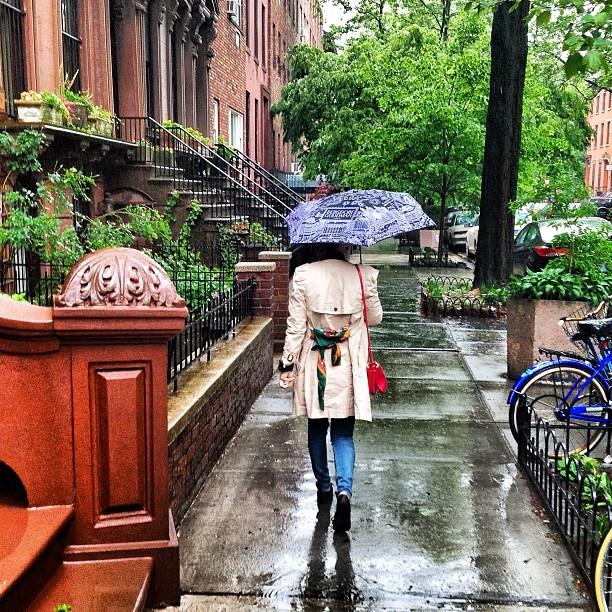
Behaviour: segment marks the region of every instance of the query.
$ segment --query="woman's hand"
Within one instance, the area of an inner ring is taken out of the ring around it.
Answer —
[[[281,388],[288,388],[293,386],[295,379],[295,374],[291,371],[285,372],[280,374],[279,384]]]

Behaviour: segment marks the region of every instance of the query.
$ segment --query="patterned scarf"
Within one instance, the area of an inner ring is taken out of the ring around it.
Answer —
[[[317,364],[318,396],[320,410],[324,410],[324,394],[326,386],[327,370],[324,355],[325,350],[331,348],[332,352],[331,359],[333,367],[341,364],[341,351],[338,344],[347,340],[351,334],[348,326],[339,331],[321,328],[313,328],[311,337],[315,340],[315,344],[312,349],[319,352]]]

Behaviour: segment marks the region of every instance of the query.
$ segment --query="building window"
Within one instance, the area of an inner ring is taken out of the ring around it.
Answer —
[[[242,114],[230,108],[229,115],[229,142],[230,146],[243,153],[243,127],[244,123]]]
[[[259,149],[260,145],[259,126],[259,100],[255,98],[254,105],[254,158],[257,163],[259,160]]]
[[[66,79],[72,81],[72,89],[75,91],[81,91],[80,64],[80,54],[81,40],[79,36],[78,21],[77,4],[76,0],[61,0],[62,47],[63,68],[63,72]]]
[[[23,30],[24,13],[22,9],[21,0],[0,0],[0,56],[2,79],[2,84],[5,96],[7,113],[11,116],[15,116],[16,112],[14,105],[14,99],[19,97],[22,91],[26,90],[25,61]]]
[[[244,43],[247,47],[248,50],[251,46],[251,11],[249,5],[249,0],[246,0],[244,6]]]
[[[254,55],[257,59],[259,56],[259,40],[258,23],[258,0],[253,0],[253,22],[254,28],[253,41],[253,45]]]
[[[219,139],[219,102],[217,99],[213,99],[213,112],[212,131],[211,135],[215,144]]]
[[[246,135],[246,147],[245,151],[247,155],[251,155],[250,150],[251,150],[250,143],[250,106],[251,108],[250,99],[250,94],[247,90],[246,95],[245,105],[246,127],[245,131]]]
[[[238,28],[242,28],[242,20],[241,22],[242,14],[242,5],[241,0],[227,0],[227,12],[230,19]]]
[[[272,46],[271,50],[272,56],[272,68],[276,68],[277,63],[276,52],[276,27],[274,23],[273,22],[272,29]]]
[[[265,68],[266,62],[266,29],[265,8],[262,3],[261,12],[261,43],[262,54],[261,56],[262,64]]]

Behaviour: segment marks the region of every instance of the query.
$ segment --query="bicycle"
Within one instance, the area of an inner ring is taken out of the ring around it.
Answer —
[[[605,413],[610,405],[612,381],[612,318],[598,319],[605,311],[606,302],[602,302],[595,310],[563,318],[561,322],[573,341],[585,349],[585,355],[549,349],[540,349],[543,353],[555,358],[533,364],[518,378],[508,397],[510,430],[518,442],[517,412],[521,397],[527,398],[526,407],[531,407],[547,423],[563,423],[566,431],[566,449],[568,453],[574,452],[583,453],[593,449],[601,439],[611,421]],[[572,423],[583,425],[573,429]],[[585,423],[594,427],[584,429]]]
[[[602,543],[596,560],[594,581],[596,601],[600,612],[609,612],[609,604],[612,600],[612,530],[609,530]]]

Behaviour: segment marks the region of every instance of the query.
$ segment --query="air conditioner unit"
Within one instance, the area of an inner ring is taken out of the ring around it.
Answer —
[[[294,174],[300,174],[301,172],[301,170],[299,162],[292,162],[291,165],[291,173]]]
[[[234,17],[237,21],[240,14],[240,0],[228,0],[227,7],[227,12],[230,17]]]

